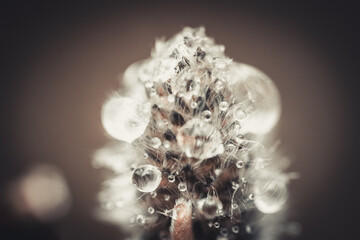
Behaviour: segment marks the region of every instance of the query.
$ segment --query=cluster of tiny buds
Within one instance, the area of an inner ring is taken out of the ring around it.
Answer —
[[[107,167],[114,171],[114,177],[104,182],[104,190],[98,195],[105,211],[98,212],[100,216],[113,222],[131,225],[136,230],[132,236],[136,239],[176,239],[177,229],[185,222],[193,239],[256,239],[266,235],[268,240],[275,233],[288,197],[287,184],[289,177],[283,170],[274,146],[265,146],[264,142],[269,136],[279,120],[281,108],[279,94],[273,82],[264,74],[253,67],[232,61],[224,55],[224,46],[216,45],[213,40],[205,35],[205,28],[187,28],[167,41],[158,40],[149,59],[131,65],[123,75],[121,90],[110,97],[103,107],[102,120],[106,132],[115,140],[96,152],[94,159],[94,167]]]

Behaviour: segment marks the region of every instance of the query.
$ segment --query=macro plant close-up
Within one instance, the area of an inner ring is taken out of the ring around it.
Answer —
[[[168,40],[157,40],[150,58],[133,64],[125,71],[122,81],[123,87],[111,96],[103,106],[102,115],[102,122],[107,133],[115,140],[98,151],[95,155],[94,163],[96,167],[104,166],[114,171],[114,176],[104,183],[104,189],[99,196],[105,212],[102,216],[115,222],[132,225],[133,231],[139,234],[138,228],[145,232],[141,239],[174,239],[274,239],[280,232],[284,231],[283,212],[287,197],[287,185],[291,175],[283,171],[289,165],[286,157],[281,155],[279,148],[279,141],[271,135],[280,117],[281,107],[279,92],[273,82],[263,73],[254,67],[234,61],[224,55],[224,46],[215,43],[213,39],[206,36],[205,27],[187,28]]]
[[[231,1],[109,0],[66,1],[19,0],[3,3],[0,9],[1,59],[0,128],[0,240],[296,240],[335,240],[358,237],[359,198],[357,191],[360,166],[358,142],[359,102],[359,36],[360,19],[356,4],[349,1],[281,1],[243,0]]]

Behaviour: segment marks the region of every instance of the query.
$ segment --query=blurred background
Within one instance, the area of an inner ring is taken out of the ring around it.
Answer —
[[[301,223],[302,233],[298,236],[285,235],[283,239],[331,239],[355,238],[358,233],[359,200],[358,173],[360,162],[358,147],[358,103],[359,59],[358,44],[359,18],[356,5],[345,1],[332,2],[328,1],[232,1],[100,1],[96,2],[36,1],[13,1],[1,5],[1,92],[0,97],[1,119],[0,192],[0,240],[22,239],[69,240],[124,239],[120,228],[98,220],[94,216],[94,211],[98,204],[96,198],[106,174],[92,167],[91,160],[94,151],[109,141],[101,125],[100,112],[102,104],[111,93],[119,87],[120,76],[131,63],[148,57],[157,37],[170,37],[178,32],[185,26],[205,26],[208,35],[214,38],[217,43],[225,45],[227,55],[237,61],[253,65],[265,72],[276,83],[282,96],[283,110],[279,128],[279,136],[286,152],[293,162],[289,170],[298,172],[302,177],[290,184],[290,206],[288,220]]]

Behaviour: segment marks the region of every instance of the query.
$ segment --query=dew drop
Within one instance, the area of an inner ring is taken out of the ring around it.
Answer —
[[[144,153],[143,157],[145,158],[143,159],[147,159],[149,155],[147,154],[149,153]]]
[[[239,109],[235,112],[235,117],[237,120],[241,120],[245,119],[247,115],[246,114],[243,110]]]
[[[164,194],[164,199],[165,201],[169,201],[170,199],[170,195],[166,194],[165,196]]]
[[[286,232],[291,236],[296,236],[300,234],[302,230],[300,224],[296,222],[290,222],[286,228]]]
[[[130,167],[130,170],[133,171],[135,170],[137,165],[136,164],[132,164]]]
[[[211,227],[214,225],[212,221],[210,221],[209,223],[208,221],[208,226]]]
[[[213,157],[220,154],[224,153],[224,148],[223,143],[220,132],[212,125],[204,121],[197,118],[193,118],[192,120],[186,122],[186,124],[179,129],[176,138],[180,147],[182,151],[184,151],[187,157],[192,157],[197,158],[201,160]]]
[[[142,215],[140,214],[136,216],[136,223],[139,225],[144,225],[145,223],[145,217]]]
[[[207,196],[209,197],[198,200],[197,204],[199,209],[200,209],[203,216],[208,219],[212,219],[219,215],[222,212],[220,211],[222,208],[222,204],[218,197],[212,196]]]
[[[197,108],[198,104],[194,101],[192,101],[190,105],[191,108],[193,109]]]
[[[186,191],[187,190],[187,186],[186,183],[182,182],[178,184],[178,189],[182,192]]]
[[[237,209],[238,207],[239,206],[235,203],[234,203],[232,204],[231,205],[232,209]]]
[[[235,182],[232,182],[232,188],[233,190],[237,190],[239,188],[239,184]]]
[[[223,237],[227,237],[228,235],[228,229],[226,228],[222,228],[220,231],[220,235]]]
[[[130,98],[117,96],[113,96],[103,105],[101,117],[102,123],[107,133],[116,139],[124,141],[130,143],[142,135],[147,127],[149,121],[150,115],[150,106],[146,105],[139,104],[134,100]]]
[[[246,123],[243,130],[246,132],[257,134],[265,134],[274,128],[279,120],[281,111],[280,97],[277,89],[274,83],[263,73],[259,70],[251,66],[244,64],[233,64],[230,73],[233,77],[229,87],[233,91],[233,95],[237,98],[243,101],[242,106],[247,109],[243,109],[248,113],[246,119]]]
[[[154,191],[150,193],[151,198],[156,198],[157,195],[156,191]]]
[[[254,194],[252,193],[248,195],[250,196],[249,197],[248,196],[249,200],[254,200]]]
[[[201,116],[204,121],[207,122],[211,121],[212,117],[212,115],[211,111],[207,110],[206,110],[202,112]]]
[[[175,176],[171,174],[171,175],[168,176],[168,178],[169,182],[173,183],[175,180]]]
[[[215,228],[219,228],[220,226],[219,222],[215,222],[214,225]]]
[[[224,111],[223,112],[227,110],[228,110],[229,104],[227,102],[223,101],[224,102],[220,102],[219,107],[220,111]]]
[[[163,145],[165,148],[169,148],[170,146],[170,142],[169,141],[165,141],[164,140]]]
[[[246,233],[251,234],[253,231],[252,227],[250,225],[246,225],[245,228]]]
[[[222,170],[218,168],[219,169],[215,169],[214,172],[217,177],[220,176],[221,172],[222,174]]]
[[[230,143],[225,146],[225,150],[227,153],[231,153],[234,152],[235,148],[236,150],[236,146],[233,144]]]
[[[240,169],[241,168],[243,168],[244,164],[242,160],[238,160],[236,163],[236,167]]]
[[[256,196],[254,202],[256,206],[261,212],[269,214],[277,212],[282,208],[286,201],[288,195],[287,191],[286,184],[283,180],[273,179],[257,179],[254,183],[254,192]]]
[[[157,189],[161,181],[161,173],[159,169],[154,166],[150,165],[142,165],[135,170],[132,176],[132,181],[133,183],[137,188],[140,192],[152,192]]]
[[[154,208],[150,206],[148,209],[148,213],[151,214],[152,214],[156,211],[155,210]]]
[[[157,137],[155,137],[151,139],[150,142],[150,146],[156,149],[160,147],[161,143],[161,140]]]
[[[236,234],[239,232],[239,227],[237,226],[233,226],[232,228],[232,232]]]

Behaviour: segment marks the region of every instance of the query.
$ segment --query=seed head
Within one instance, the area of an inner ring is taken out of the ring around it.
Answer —
[[[194,29],[186,28],[169,40],[157,40],[150,58],[134,64],[127,69],[123,77],[122,86],[118,93],[112,95],[104,105],[102,113],[102,120],[105,130],[115,140],[97,152],[94,158],[94,166],[109,168],[115,172],[114,177],[104,182],[104,190],[98,195],[104,210],[99,212],[100,216],[124,226],[130,225],[135,237],[144,239],[182,239],[180,232],[191,236],[195,239],[252,239],[261,238],[272,239],[279,231],[277,227],[282,220],[282,214],[288,195],[287,188],[288,176],[283,172],[284,160],[280,158],[273,143],[272,131],[279,120],[281,107],[278,91],[273,82],[264,74],[255,68],[245,64],[235,62],[224,55],[224,46],[215,44],[213,39],[206,36],[204,27]]]

